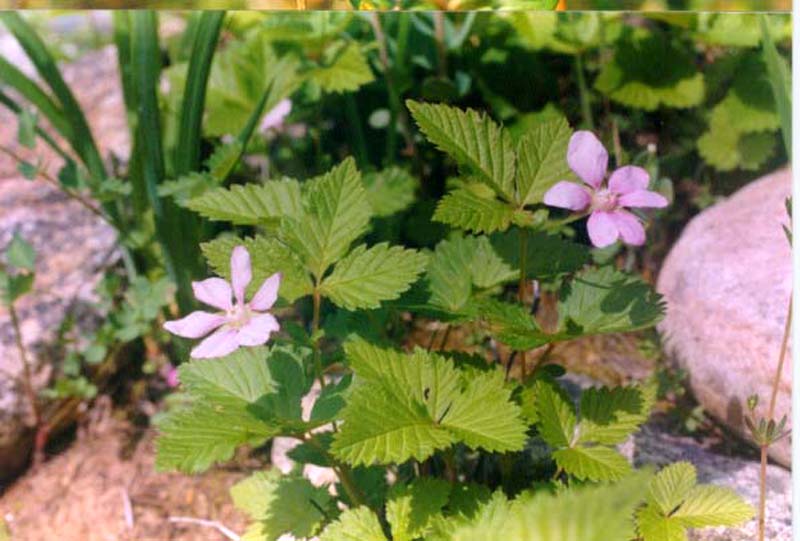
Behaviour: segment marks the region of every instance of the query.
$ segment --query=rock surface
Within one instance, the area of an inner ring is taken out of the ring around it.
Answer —
[[[791,250],[781,226],[788,222],[784,202],[791,193],[791,171],[782,169],[744,187],[728,199],[709,208],[690,222],[666,259],[658,279],[658,290],[667,300],[667,316],[659,326],[668,353],[689,375],[689,384],[698,401],[709,413],[741,435],[747,437],[744,419],[748,395],[757,394],[760,400],[756,415],[765,416],[777,367],[781,342],[791,290]],[[782,372],[777,401],[777,417],[790,414],[791,406],[791,356],[789,352]],[[790,466],[790,438],[785,438],[771,449],[771,456],[783,465]]]
[[[706,449],[692,439],[665,433],[648,424],[635,436],[634,461],[637,465],[651,464],[662,466],[673,462],[685,460],[695,465],[698,475],[698,482],[730,487],[756,508],[759,497],[759,463],[751,460],[720,455]],[[792,540],[791,523],[791,473],[779,466],[769,465],[767,472],[767,494],[766,539],[773,541],[788,541]],[[736,528],[715,527],[693,531],[689,537],[695,541],[751,541],[756,538],[757,522],[755,518],[744,525]]]
[[[0,158],[0,252],[16,232],[33,245],[38,255],[34,291],[17,302],[24,344],[31,354],[36,388],[41,389],[47,385],[54,364],[58,362],[57,339],[59,325],[69,313],[77,315],[77,332],[86,333],[97,324],[98,314],[92,312],[93,291],[102,276],[104,268],[115,261],[114,249],[116,236],[111,227],[79,204],[42,180],[28,181],[19,174],[14,160],[3,154]],[[108,48],[84,56],[80,61],[64,67],[64,75],[83,106],[102,153],[127,154],[127,130],[113,49]],[[0,308],[0,465],[0,479],[13,475],[26,463],[33,433],[29,427],[29,404],[23,397],[19,383],[22,366],[7,310]],[[28,159],[40,159],[50,173],[55,174],[61,165],[51,150],[40,145],[32,151],[14,149]],[[10,147],[16,139],[17,121],[6,109],[0,109],[0,139]]]

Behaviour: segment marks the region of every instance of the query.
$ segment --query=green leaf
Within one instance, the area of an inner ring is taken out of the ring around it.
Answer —
[[[230,222],[237,225],[262,225],[276,227],[282,217],[298,218],[302,213],[302,206],[300,184],[294,179],[284,179],[264,182],[263,184],[250,183],[243,185],[235,185],[230,188],[220,188],[208,191],[188,202],[187,207],[211,220]]]
[[[210,157],[207,159],[205,164],[208,169],[208,174],[215,179],[219,183],[224,182],[234,169],[238,163],[244,150],[244,143],[240,140],[236,140],[216,147]]]
[[[512,304],[492,299],[487,299],[478,303],[477,310],[481,317],[486,323],[492,336],[517,351],[526,351],[560,339],[560,336],[546,333],[540,328],[527,308],[518,304]]]
[[[18,232],[15,232],[9,245],[6,250],[6,259],[8,264],[14,268],[33,272],[35,269],[36,254],[32,245],[20,236]]]
[[[230,281],[230,259],[233,248],[238,245],[245,245],[251,256],[252,280],[247,292],[248,297],[253,296],[265,279],[277,272],[283,273],[278,296],[290,303],[301,297],[312,294],[313,286],[311,280],[302,263],[291,249],[276,239],[258,235],[251,238],[240,239],[232,236],[222,236],[212,241],[201,244],[202,251],[212,269],[219,275]]]
[[[324,279],[320,287],[321,294],[329,298],[336,304],[348,310],[378,308],[381,302],[396,299],[413,283],[424,269],[427,259],[425,255],[417,251],[390,245],[384,242],[369,248],[363,245],[357,247],[335,265],[332,273]]]
[[[442,198],[437,205],[433,218],[434,221],[444,223],[457,228],[469,231],[490,233],[496,231],[506,231],[515,217],[515,209],[503,202],[493,197],[486,197],[467,187],[454,190]]]
[[[218,182],[207,173],[193,172],[175,179],[163,182],[158,186],[157,194],[161,197],[171,197],[179,206],[186,207],[188,202],[200,196],[218,186]],[[121,183],[122,186],[130,188],[130,185],[126,183]]]
[[[258,472],[234,485],[230,491],[235,506],[248,514],[253,521],[242,538],[245,541],[274,541],[286,533],[299,538],[306,538],[315,535],[326,517],[321,510],[327,509],[331,503],[331,498],[325,487],[316,488],[304,477],[293,475],[285,476],[275,469],[268,472]]]
[[[406,209],[414,202],[418,181],[407,171],[398,167],[390,167],[380,171],[366,174],[362,177],[366,188],[366,195],[375,216],[380,217],[389,216]]]
[[[305,393],[307,385],[302,360],[295,351],[277,348],[259,348],[242,348],[222,359],[194,361],[180,366],[180,380],[189,400],[188,405],[169,412],[160,427],[156,464],[159,469],[173,469],[194,473],[205,470],[214,463],[230,459],[238,445],[261,445],[266,439],[284,433],[290,434],[306,430],[312,425],[302,422],[300,400]]]
[[[727,525],[738,525],[752,518],[754,509],[730,488],[708,485],[698,485],[691,490],[683,503],[672,515],[685,526],[694,528]]]
[[[671,515],[687,497],[696,484],[696,469],[690,462],[677,462],[664,467],[654,478],[650,483],[648,499],[660,510],[663,515]]]
[[[777,111],[780,121],[781,129],[787,156],[792,157],[792,118],[791,95],[791,84],[792,78],[788,64],[779,54],[775,46],[767,17],[763,13],[760,17],[763,43],[763,53]]]
[[[553,457],[558,465],[567,473],[581,480],[602,481],[611,481],[621,479],[631,471],[631,467],[626,458],[613,448],[601,446],[577,446],[572,448],[559,449],[553,452]]]
[[[577,421],[574,407],[566,393],[555,383],[540,380],[535,383],[536,413],[538,417],[538,427],[541,437],[550,445],[554,447],[568,447],[574,439]]]
[[[305,215],[296,219],[287,219],[283,221],[282,235],[290,245],[301,257],[309,270],[320,281],[327,268],[346,254],[352,242],[364,234],[367,230],[372,213],[360,175],[352,158],[348,158],[339,165],[324,175],[308,182],[304,198],[307,202]]]
[[[36,132],[38,117],[36,113],[24,108],[18,115],[18,126],[17,137],[20,145],[30,149],[34,148],[36,143]]]
[[[20,161],[17,166],[17,169],[22,176],[28,180],[34,180],[39,173],[39,168],[35,165],[29,162],[25,161]]]
[[[527,231],[525,245],[526,262],[525,260],[526,274],[529,279],[546,280],[551,280],[561,275],[572,273],[579,270],[590,261],[590,251],[584,246],[568,240],[558,235],[549,235],[545,233],[533,231]],[[511,266],[518,269],[520,265],[520,229],[514,228],[505,233],[492,235],[491,242],[497,253]]]
[[[690,53],[662,34],[647,34],[644,38],[623,40],[616,46],[614,59],[605,65],[595,81],[595,88],[615,101],[634,108],[653,111],[662,106],[676,108],[686,108],[700,105],[705,97],[705,83],[703,74],[697,71]]]
[[[615,332],[627,332],[649,327],[655,325],[664,315],[664,304],[659,294],[655,293],[644,281],[608,267],[588,269],[580,273],[563,289],[559,303],[559,327],[561,331],[574,336]]]
[[[596,387],[587,389],[582,393],[580,403],[580,412],[581,420],[579,428],[580,433],[579,441],[613,445],[622,443],[647,420],[653,397],[647,396],[644,390],[636,386],[610,388],[604,387]]]
[[[0,298],[5,306],[9,306],[22,296],[28,293],[32,290],[34,279],[33,273],[25,274],[16,274],[12,275],[0,270]]]
[[[520,449],[524,443],[526,427],[521,420],[518,406],[510,401],[510,394],[494,376],[488,375],[475,379],[464,387],[464,377],[446,358],[419,350],[410,355],[379,348],[360,341],[346,344],[346,355],[355,374],[354,388],[342,413],[344,423],[331,448],[335,456],[352,464],[399,463],[412,458],[423,460],[437,450],[446,448],[459,440],[471,447],[500,452]]]
[[[636,517],[639,533],[644,541],[688,541],[688,537],[686,528],[680,524],[680,522],[673,518],[662,514],[653,505],[647,505],[636,511]]]
[[[343,512],[336,521],[327,526],[319,537],[319,541],[387,541],[380,524],[378,517],[370,509],[365,506],[361,506],[354,509],[349,509]]]
[[[429,478],[421,478],[410,484],[404,484],[393,487],[392,494],[386,505],[386,514],[387,520],[391,527],[393,541],[411,541],[425,536],[432,518],[447,504],[450,491],[450,484],[444,480]]]
[[[524,134],[517,147],[518,162],[517,181],[517,202],[523,205],[530,205],[542,202],[545,192],[558,181],[574,178],[566,160],[568,144],[572,131],[565,118],[559,116],[554,118],[548,118],[538,122]]]
[[[470,109],[465,111],[445,105],[424,103],[408,100],[406,103],[419,127],[428,139],[441,150],[451,156],[458,164],[466,169],[465,173],[476,175],[478,180],[487,184],[508,201],[514,201],[515,155],[510,135],[487,116]]]
[[[318,84],[324,91],[334,93],[354,92],[362,86],[373,81],[374,76],[365,56],[361,51],[357,42],[354,41],[345,45],[343,50],[339,51],[337,55],[329,65],[314,68],[305,74],[310,80]]]

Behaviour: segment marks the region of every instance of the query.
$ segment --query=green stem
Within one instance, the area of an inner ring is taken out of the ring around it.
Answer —
[[[311,332],[314,352],[313,353],[313,358],[315,374],[319,382],[322,391],[326,386],[321,359],[321,352],[319,346],[317,335],[320,327],[321,295],[318,286],[314,286],[312,298],[313,302],[312,327]]]
[[[518,299],[520,303],[524,305],[525,299],[525,288],[527,280],[527,251],[528,233],[527,229],[523,228],[520,231],[520,235],[519,239],[520,243],[520,276],[518,290]],[[520,373],[522,382],[526,379],[526,351],[519,351],[520,365]]]
[[[349,93],[345,95],[345,102],[346,114],[349,127],[352,131],[352,136],[354,141],[355,153],[358,166],[362,170],[368,165],[369,161],[365,138],[357,103],[353,94]]]
[[[589,90],[585,78],[584,67],[582,53],[578,52],[575,56],[575,64],[576,80],[578,85],[581,109],[583,121],[587,129],[594,130],[594,122],[591,109],[590,96]]]
[[[340,462],[334,457],[316,440],[314,434],[306,436],[304,435],[298,438],[307,443],[322,453],[326,455],[344,490],[348,497],[355,507],[365,505],[366,499],[356,484],[352,476],[352,471],[348,465]]]

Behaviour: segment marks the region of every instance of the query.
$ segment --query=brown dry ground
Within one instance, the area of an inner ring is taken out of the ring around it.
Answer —
[[[12,541],[216,541],[226,538],[212,528],[191,524],[172,523],[168,518],[180,516],[218,521],[236,532],[244,531],[245,517],[233,507],[228,496],[229,487],[244,476],[243,472],[215,470],[196,476],[156,472],[154,466],[153,430],[138,433],[129,423],[108,418],[79,437],[68,449],[47,461],[35,472],[30,471],[18,480],[0,498],[0,514]],[[0,522],[0,540],[4,540],[2,527]]]

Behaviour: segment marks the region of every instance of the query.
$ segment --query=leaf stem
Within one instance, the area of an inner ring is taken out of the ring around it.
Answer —
[[[518,299],[520,303],[524,305],[525,301],[525,293],[527,278],[527,255],[528,233],[527,229],[521,227],[519,240],[520,248],[520,275],[518,289]],[[522,382],[526,379],[526,351],[520,351],[520,372]]]
[[[352,478],[352,471],[348,465],[340,462],[326,449],[316,441],[315,436],[312,434],[299,438],[325,455],[331,463],[333,469],[352,504],[357,507],[366,504],[365,498]]]
[[[318,284],[314,288],[312,296],[313,302],[313,308],[311,333],[314,352],[313,353],[314,369],[322,390],[326,387],[321,360],[321,353],[317,336],[320,326],[321,295]]]

